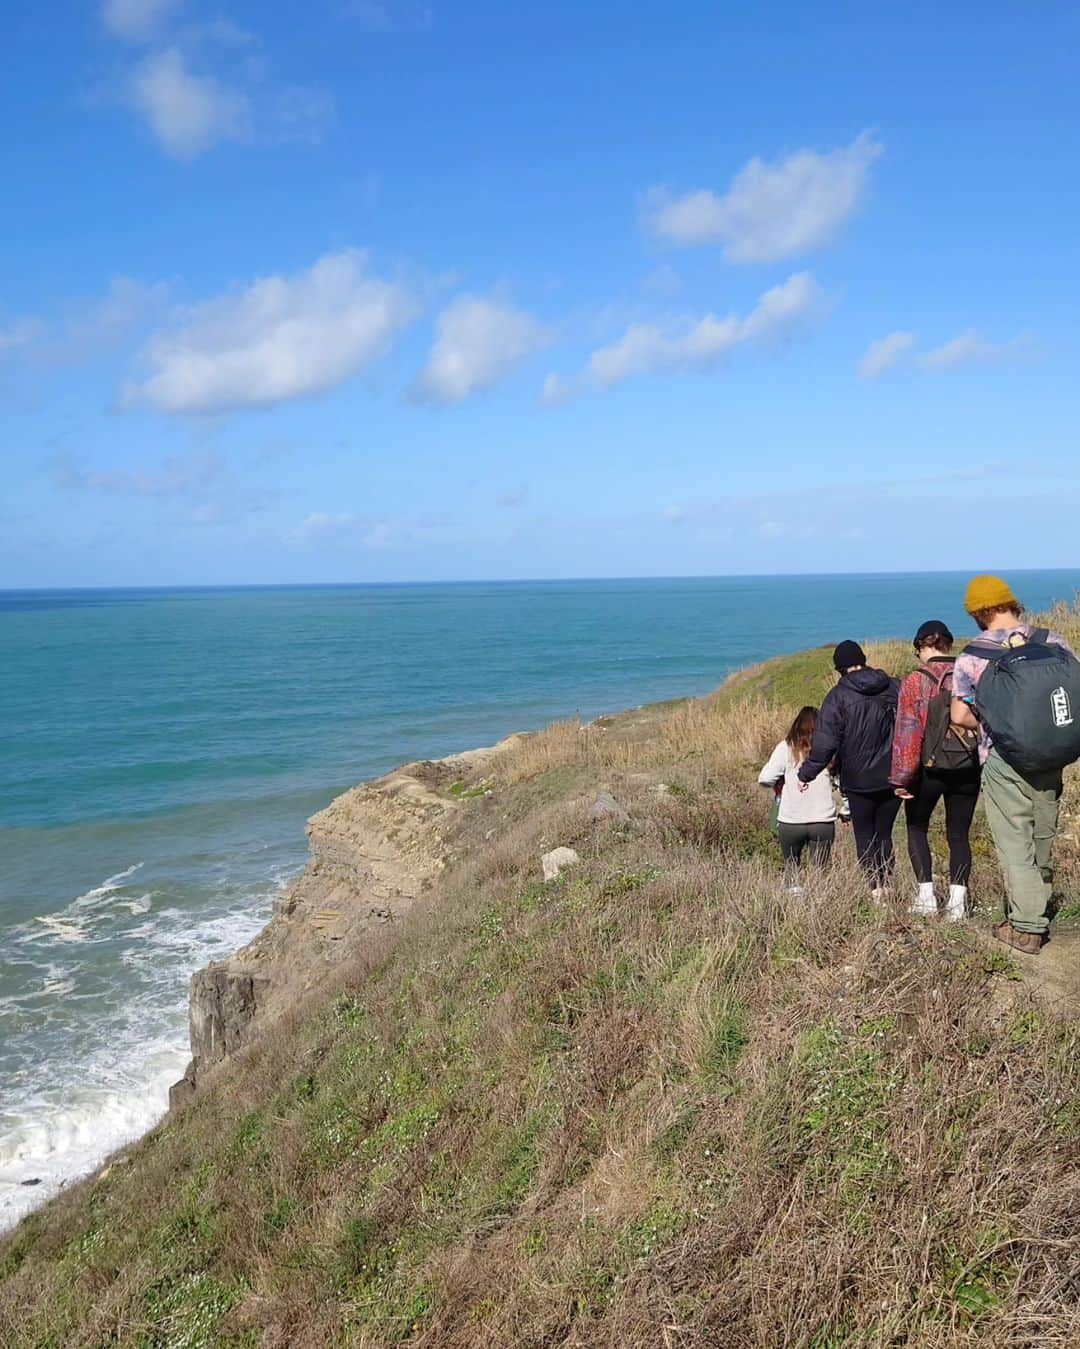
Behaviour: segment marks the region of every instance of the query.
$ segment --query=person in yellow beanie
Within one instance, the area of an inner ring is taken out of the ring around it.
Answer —
[[[1023,607],[1006,581],[994,575],[984,574],[972,578],[967,587],[965,597],[965,609],[985,631],[995,616],[1002,614],[1019,619],[1023,612]]]
[[[1037,630],[1023,621],[1024,608],[1005,579],[985,574],[974,577],[966,587],[965,606],[982,633],[956,660],[953,677],[952,719],[955,724],[979,730],[985,810],[1006,884],[1004,920],[993,928],[995,937],[1022,953],[1036,955],[1048,937],[1053,876],[1051,853],[1058,827],[1062,780],[1061,769],[1023,773],[996,749],[991,731],[976,713],[977,689],[989,665],[1002,657],[1004,648],[1052,644],[1076,659],[1064,636],[1051,630]]]

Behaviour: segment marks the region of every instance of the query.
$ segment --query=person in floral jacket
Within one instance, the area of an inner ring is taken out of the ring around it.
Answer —
[[[946,624],[938,619],[921,624],[913,643],[920,665],[901,682],[893,745],[890,781],[905,804],[909,855],[918,887],[910,911],[926,916],[937,912],[929,834],[930,821],[939,802],[944,800],[949,854],[949,895],[944,913],[953,922],[965,916],[972,855],[969,837],[980,788],[980,769],[973,747],[966,768],[925,767],[923,750],[932,703],[940,693],[946,694],[945,708],[952,691],[954,638]]]

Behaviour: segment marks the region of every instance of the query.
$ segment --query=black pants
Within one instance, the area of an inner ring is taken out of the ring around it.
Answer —
[[[778,826],[780,844],[786,871],[790,873],[799,865],[805,853],[809,862],[813,864],[824,864],[828,859],[835,836],[835,822],[828,821],[806,824],[792,824],[780,822]]]
[[[909,856],[918,882],[927,883],[933,880],[932,859],[928,836],[931,818],[939,801],[944,800],[951,884],[967,886],[972,866],[972,855],[969,836],[980,789],[981,774],[977,771],[968,773],[936,774],[926,770],[915,788],[913,799],[905,803]]]
[[[873,888],[885,887],[891,877],[894,863],[893,829],[900,807],[900,800],[890,788],[885,790],[869,793],[848,791],[847,795],[855,837],[858,859],[867,874]]]

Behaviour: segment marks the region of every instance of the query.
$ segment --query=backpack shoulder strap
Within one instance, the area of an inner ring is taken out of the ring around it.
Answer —
[[[951,662],[941,669],[940,673],[925,665],[917,667],[917,673],[924,675],[934,685],[937,692],[942,692],[946,682],[953,676],[953,666]]]
[[[963,654],[967,654],[996,663],[1020,647],[1010,645],[987,642],[977,639],[964,648]],[[1046,645],[1049,640],[1049,630],[1045,628],[1032,629],[1030,634],[1021,645]]]
[[[961,654],[970,655],[995,664],[1015,649],[999,643],[981,641],[977,639],[963,649]]]

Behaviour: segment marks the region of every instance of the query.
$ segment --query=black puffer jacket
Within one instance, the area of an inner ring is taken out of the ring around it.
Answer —
[[[826,695],[820,710],[810,753],[799,769],[800,780],[813,781],[835,758],[839,773],[841,788],[844,792],[871,792],[890,790],[891,753],[898,697],[899,682],[881,670],[866,668],[842,675],[837,685]]]

